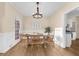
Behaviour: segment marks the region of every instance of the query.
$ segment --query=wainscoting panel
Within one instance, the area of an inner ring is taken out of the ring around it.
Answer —
[[[5,33],[0,33],[0,53],[5,53],[6,52],[11,48],[17,44],[20,40],[20,39],[15,40],[15,32],[7,32]]]
[[[63,32],[63,28],[55,28],[54,41],[56,44],[63,48],[67,47],[64,45],[66,44],[64,39]]]

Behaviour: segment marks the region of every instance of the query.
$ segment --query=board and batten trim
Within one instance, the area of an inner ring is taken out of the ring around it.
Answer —
[[[13,47],[19,42],[20,42],[20,39],[15,40],[15,32],[8,32],[4,33],[0,33],[0,40],[1,38],[0,43],[1,41],[0,46],[0,53],[5,53],[6,52]]]

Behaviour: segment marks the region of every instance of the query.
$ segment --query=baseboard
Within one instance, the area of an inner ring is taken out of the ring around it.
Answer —
[[[5,33],[0,33],[0,40],[1,38],[0,43],[0,53],[5,53],[14,46],[21,40],[19,39],[15,40],[15,33],[13,32],[7,32]]]
[[[0,51],[0,53],[6,53],[7,52],[15,46],[20,42],[20,40],[15,43],[12,43],[14,44],[10,47],[9,47],[3,51]]]

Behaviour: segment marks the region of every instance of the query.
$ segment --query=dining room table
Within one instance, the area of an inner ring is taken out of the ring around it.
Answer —
[[[29,34],[24,35],[27,37],[27,46],[34,46],[35,45],[42,46],[46,47],[47,45],[52,43],[53,41],[53,39],[49,36],[51,35],[37,35]]]

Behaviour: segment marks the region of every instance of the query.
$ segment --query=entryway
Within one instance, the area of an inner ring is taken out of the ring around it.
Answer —
[[[65,15],[65,23],[66,27],[65,25],[66,37],[66,43],[67,47],[72,47],[72,44],[73,46],[76,41],[78,44],[79,38],[79,8],[75,8],[69,12]]]

